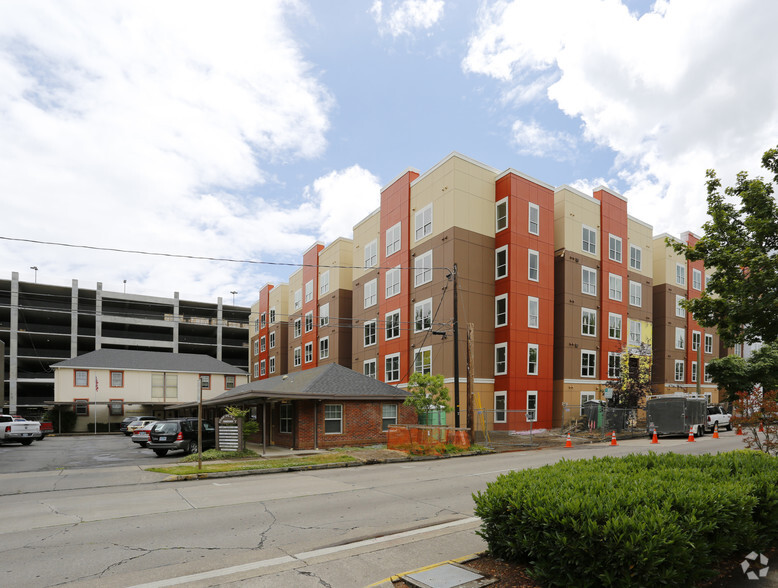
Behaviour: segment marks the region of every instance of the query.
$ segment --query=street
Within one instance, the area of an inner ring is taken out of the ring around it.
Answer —
[[[163,586],[170,585],[207,586],[240,583],[247,586],[365,586],[395,573],[484,549],[484,544],[474,533],[472,493],[483,489],[502,472],[545,465],[561,460],[649,451],[691,453],[727,451],[744,447],[741,438],[729,432],[716,439],[707,436],[689,444],[684,438],[664,439],[652,446],[647,438],[577,448],[530,451],[450,459],[183,482],[156,482],[165,477],[134,466],[0,474],[2,584],[8,586]],[[145,465],[172,462],[154,459]]]

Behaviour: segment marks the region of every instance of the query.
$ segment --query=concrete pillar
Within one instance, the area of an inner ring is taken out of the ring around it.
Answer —
[[[174,316],[173,331],[173,352],[178,354],[179,350],[179,326],[181,321],[180,310],[179,292],[174,292],[173,303],[173,312]]]
[[[11,289],[10,345],[9,354],[9,413],[13,414],[17,412],[18,393],[18,338],[19,316],[19,276],[18,272],[12,272]]]
[[[222,299],[220,296],[217,300],[217,355],[215,359],[222,360],[222,341],[223,333],[222,329],[223,325],[223,308]]]
[[[71,301],[71,324],[70,357],[73,358],[78,355],[78,293],[79,295],[78,286],[78,280],[74,279],[72,280]]]
[[[95,326],[95,350],[101,349],[102,335],[102,283],[98,281],[96,289]]]

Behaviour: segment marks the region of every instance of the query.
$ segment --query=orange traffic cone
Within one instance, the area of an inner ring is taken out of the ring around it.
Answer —
[[[610,445],[613,446],[617,446],[618,444],[616,439],[615,430],[612,433],[611,441]]]
[[[566,441],[565,448],[572,448],[573,446],[571,440],[571,435],[568,433]]]
[[[736,435],[744,435],[744,434],[740,425],[739,425],[737,430]]]
[[[695,442],[694,431],[693,426],[690,426],[689,436],[688,437],[687,441],[690,442]]]
[[[717,439],[719,438],[718,428],[718,424],[717,421],[714,425],[714,430],[712,438]]]
[[[759,427],[758,432],[764,432],[763,424],[761,421]]]
[[[659,443],[656,429],[654,429],[653,432],[653,436],[651,442],[651,444],[657,444]]]

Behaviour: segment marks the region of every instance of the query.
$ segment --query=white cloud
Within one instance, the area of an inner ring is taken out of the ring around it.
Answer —
[[[549,157],[559,160],[567,159],[571,157],[575,148],[576,142],[574,137],[567,133],[550,131],[543,128],[535,121],[527,123],[517,119],[512,126],[512,141],[520,154],[541,157]]]
[[[715,167],[726,183],[734,183],[734,174],[742,168],[757,172],[761,152],[775,145],[778,134],[778,78],[770,73],[778,70],[778,54],[772,49],[773,25],[778,19],[778,4],[738,0],[711,3],[701,0],[657,2],[648,13],[638,17],[617,0],[564,0],[537,2],[520,0],[484,5],[479,14],[478,30],[469,41],[469,51],[462,63],[464,70],[484,74],[505,82],[508,96],[543,96],[534,85],[547,82],[546,95],[564,114],[581,119],[584,138],[616,151],[615,170],[630,200],[630,213],[653,224],[660,231],[696,230],[705,219],[705,168]]]
[[[391,7],[386,10],[388,14],[384,15],[384,6],[382,0],[376,0],[371,7],[370,12],[378,25],[382,34],[387,32],[394,37],[405,35],[411,35],[418,29],[429,29],[437,23],[443,15],[444,9],[444,0],[403,0],[399,2],[392,2]]]

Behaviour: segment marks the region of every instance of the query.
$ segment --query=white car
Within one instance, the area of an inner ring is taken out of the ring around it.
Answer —
[[[707,407],[707,421],[705,427],[708,432],[713,432],[716,423],[718,423],[718,429],[732,431],[731,418],[731,414],[725,412],[723,408],[719,406],[713,405]]]

